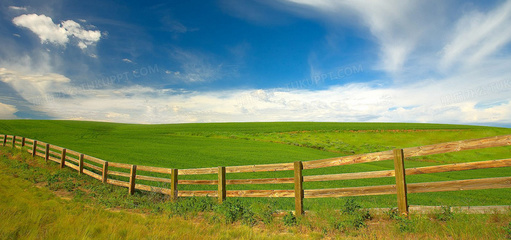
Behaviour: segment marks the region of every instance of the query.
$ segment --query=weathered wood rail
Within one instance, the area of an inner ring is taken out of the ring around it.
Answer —
[[[404,163],[405,157],[413,157],[495,147],[511,146],[511,135],[500,136],[444,143],[380,152],[301,162],[257,165],[235,166],[189,169],[179,169],[134,165],[122,163],[110,162],[68,149],[40,141],[23,137],[11,135],[0,135],[3,146],[9,146],[26,150],[34,156],[42,157],[47,161],[57,162],[61,168],[68,167],[108,184],[116,185],[128,188],[129,194],[133,194],[136,189],[140,190],[158,192],[169,195],[173,201],[179,197],[204,196],[217,197],[220,202],[224,201],[227,197],[280,197],[295,198],[295,213],[299,215],[303,214],[303,198],[316,198],[395,194],[398,199],[398,209],[403,214],[408,214],[407,194],[414,193],[507,188],[511,188],[511,177],[504,177],[406,184],[406,176],[411,175],[506,167],[511,167],[511,159],[506,159],[452,164],[405,169]],[[312,169],[332,167],[360,163],[374,162],[394,159],[394,170],[304,176],[303,171]],[[304,189],[303,182],[331,181],[372,178],[382,178],[385,177],[395,177],[397,183],[389,185],[326,189]],[[278,171],[294,171],[294,178],[226,179],[226,174],[258,172],[275,172]],[[228,185],[239,184],[294,184],[294,190],[228,190]],[[179,190],[178,185],[216,185],[218,190]],[[192,175],[205,175],[208,174],[217,174],[219,179],[211,180],[195,180],[179,179],[179,176]],[[158,187],[136,183],[138,179],[171,185],[168,187]],[[160,177],[148,176],[152,173],[157,173]],[[118,176],[114,180],[111,176]]]

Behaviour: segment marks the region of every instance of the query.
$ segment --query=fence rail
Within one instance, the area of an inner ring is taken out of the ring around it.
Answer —
[[[34,156],[42,157],[47,161],[53,161],[59,164],[61,168],[68,167],[108,184],[120,186],[128,188],[129,194],[133,194],[136,189],[140,190],[158,192],[169,195],[173,201],[178,197],[202,196],[217,197],[220,202],[224,201],[226,197],[278,197],[295,198],[295,213],[299,215],[303,214],[303,198],[320,198],[396,194],[398,199],[398,208],[401,213],[407,215],[408,211],[407,193],[416,193],[485,189],[511,188],[511,177],[505,177],[433,182],[406,184],[406,176],[411,175],[506,167],[511,167],[511,159],[505,159],[412,168],[404,169],[404,158],[485,148],[511,146],[511,135],[500,136],[451,142],[372,153],[301,162],[256,165],[185,169],[166,168],[110,162],[68,149],[33,139],[12,135],[0,135],[3,146],[9,146],[26,150]],[[389,170],[336,174],[314,175],[304,176],[302,172],[310,169],[325,168],[360,163],[377,162],[375,161],[394,160],[394,170]],[[304,189],[303,182],[331,181],[374,178],[384,177],[395,177],[397,184],[390,185],[324,189]],[[294,177],[290,178],[230,179],[226,180],[226,174],[239,173],[272,172],[278,171],[294,171]],[[227,186],[240,184],[293,184],[295,190],[227,190]],[[218,185],[217,190],[178,190],[178,185]],[[195,180],[179,179],[179,176],[190,175],[207,175],[216,173],[219,178],[215,180],[201,179]],[[137,180],[148,181],[166,184],[170,184],[170,188],[151,186],[137,183]],[[158,177],[145,175],[144,172],[157,174]],[[110,177],[116,175],[116,180]]]

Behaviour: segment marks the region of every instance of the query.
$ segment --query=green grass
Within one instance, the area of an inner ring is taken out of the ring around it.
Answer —
[[[11,134],[37,139],[110,161],[152,166],[178,168],[192,168],[259,164],[304,161],[438,143],[500,135],[511,134],[511,129],[460,125],[387,123],[318,123],[304,122],[282,123],[230,123],[145,125],[68,121],[4,120],[0,123],[0,133]],[[457,206],[492,205],[511,205],[511,192],[500,189],[435,193],[409,194],[409,205],[453,205]],[[509,158],[511,154],[511,147],[495,148],[406,159],[406,167],[416,167],[451,163]],[[406,180],[410,183],[476,178],[509,176],[509,168],[483,170],[409,176]],[[304,175],[311,175],[393,169],[392,160],[373,163],[361,164],[304,171]],[[394,184],[393,178],[304,183],[305,189],[328,188]],[[365,207],[396,207],[395,195],[362,197],[356,198]],[[246,178],[293,177],[291,170],[286,172],[227,174],[228,179]],[[305,199],[305,209],[314,209],[324,205],[340,206],[344,199]],[[279,185],[231,185],[227,189],[293,189],[292,183]],[[279,209],[293,209],[293,199],[279,199],[276,204]],[[180,189],[207,189],[214,190],[217,186],[186,186],[180,185]],[[206,179],[216,179],[217,175],[204,175],[202,176],[182,176],[181,179],[201,178]],[[255,199],[242,199],[252,203]]]
[[[12,160],[2,153],[0,157],[0,210],[0,239],[150,239],[230,239],[234,238],[251,239],[296,239],[300,237],[289,234],[283,234],[279,236],[272,236],[264,231],[257,232],[246,225],[237,226],[214,222],[209,223],[202,219],[186,220],[178,216],[169,217],[167,212],[159,212],[149,214],[145,212],[133,212],[133,209],[139,209],[138,203],[149,202],[141,196],[130,197],[139,200],[132,203],[136,204],[120,205],[118,201],[112,206],[104,200],[118,198],[116,191],[125,189],[84,181],[75,172],[59,170],[40,161],[35,161],[26,156],[15,153],[18,160]],[[53,185],[53,189],[60,194],[66,193],[64,198],[58,197],[51,189],[51,184],[47,177],[56,175],[66,179],[56,180],[52,184],[61,184],[63,180],[72,180],[79,185],[67,189],[73,192],[67,192],[63,186],[58,187]],[[103,195],[103,200],[99,197],[82,199],[84,194],[79,194],[77,189],[86,189],[90,195],[99,194]],[[44,182],[47,187],[35,187],[33,176]],[[162,205],[162,202],[155,202],[155,205]],[[132,211],[126,211],[127,207]]]
[[[409,219],[398,216],[394,210],[381,214],[370,213],[353,198],[344,199],[339,206],[323,206],[317,211],[308,213],[305,217],[298,217],[288,214],[281,218],[276,218],[271,215],[275,210],[274,204],[255,202],[251,204],[231,198],[220,205],[210,198],[183,198],[173,204],[164,195],[136,191],[134,196],[128,196],[125,188],[103,184],[69,169],[59,169],[58,165],[39,158],[33,158],[28,153],[6,147],[0,147],[0,228],[0,239],[305,239],[403,239],[444,239],[448,238],[461,239],[502,239],[510,237],[511,213],[465,214],[448,211],[444,208],[426,215],[412,215]]]

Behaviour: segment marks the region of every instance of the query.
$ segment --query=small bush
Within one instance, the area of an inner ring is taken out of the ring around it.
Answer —
[[[441,206],[440,210],[435,213],[434,214],[434,218],[440,221],[446,221],[450,220],[454,217],[454,213],[452,211],[450,206]]]
[[[46,181],[47,187],[51,190],[57,190],[61,188],[60,184],[61,178],[60,180],[61,172],[56,172],[58,173],[48,175]]]
[[[399,212],[397,208],[391,208],[386,212],[385,211],[385,215],[390,219],[388,220],[398,220],[400,216]]]
[[[354,199],[350,198],[348,198],[345,203],[342,209],[342,213],[345,214],[350,215],[355,213],[362,208]]]
[[[295,215],[291,212],[288,213],[288,214],[283,217],[283,222],[285,226],[293,226],[297,225],[297,219]]]
[[[226,223],[232,223],[241,220],[243,223],[251,225],[255,224],[256,220],[253,211],[249,208],[247,204],[237,199],[228,199],[221,204],[216,207],[216,212],[220,214],[224,217]]]
[[[274,205],[269,203],[264,203],[256,202],[251,205],[251,209],[254,214],[254,216],[257,220],[267,224],[271,223],[273,220],[273,215],[275,212]]]
[[[400,214],[397,208],[391,208],[385,213],[389,220],[395,220],[397,224],[398,230],[401,232],[413,232],[415,228],[415,223],[409,218]]]
[[[357,230],[361,228],[366,226],[365,221],[372,218],[368,211],[363,209],[354,199],[348,198],[345,203],[341,211],[340,216],[333,215],[328,221],[330,226],[335,229],[344,232],[353,229]]]
[[[397,220],[398,230],[401,232],[414,232],[415,230],[415,223],[409,218],[402,216],[397,216],[395,220]]]
[[[212,211],[216,204],[212,198],[206,197],[192,197],[190,198],[182,198],[178,199],[175,203],[171,203],[170,209],[173,214],[179,215],[185,217],[192,216],[199,212]]]

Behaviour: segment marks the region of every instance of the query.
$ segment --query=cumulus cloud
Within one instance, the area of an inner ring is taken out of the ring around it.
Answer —
[[[36,34],[40,39],[42,43],[52,43],[64,46],[68,43],[69,39],[65,29],[60,26],[55,24],[51,18],[44,15],[28,14],[24,14],[13,19],[13,23],[17,26],[27,28]]]
[[[83,50],[99,41],[101,37],[101,32],[98,30],[87,30],[80,24],[72,20],[68,20],[64,21],[59,24],[55,24],[51,18],[45,15],[29,14],[23,14],[13,19],[12,22],[17,26],[27,28],[36,34],[40,39],[42,43],[50,43],[61,46],[65,46],[70,42],[70,38],[76,40],[76,45]]]

